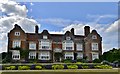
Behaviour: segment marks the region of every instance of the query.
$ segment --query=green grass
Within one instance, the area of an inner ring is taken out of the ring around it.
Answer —
[[[73,70],[69,69],[65,70],[5,70],[0,73],[3,74],[120,74],[118,73],[120,70],[119,68],[119,71],[116,67],[116,69],[78,69],[80,70],[77,69]]]

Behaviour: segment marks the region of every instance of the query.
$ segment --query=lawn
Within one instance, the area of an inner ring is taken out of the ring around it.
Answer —
[[[70,70],[72,69],[68,70],[70,69],[64,70],[7,70],[1,71],[1,74],[23,74],[21,73],[26,74],[120,74],[120,68],[118,71],[118,68],[113,68],[115,69],[78,69],[80,70],[76,69]]]

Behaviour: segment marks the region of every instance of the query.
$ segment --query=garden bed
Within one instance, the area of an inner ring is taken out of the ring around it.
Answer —
[[[49,64],[4,64],[0,66],[1,69],[4,70],[53,70],[68,69],[112,69],[112,66],[100,64],[93,64],[95,63],[91,64],[83,63],[82,64],[76,63],[60,63],[58,64],[53,63]]]

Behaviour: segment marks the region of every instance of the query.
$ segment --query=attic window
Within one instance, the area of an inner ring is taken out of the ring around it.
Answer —
[[[47,39],[48,37],[45,35],[43,35],[43,39]]]
[[[15,32],[15,36],[20,36],[20,32]]]
[[[71,37],[66,37],[66,40],[71,40]]]
[[[97,39],[97,36],[96,35],[92,35],[92,39]]]

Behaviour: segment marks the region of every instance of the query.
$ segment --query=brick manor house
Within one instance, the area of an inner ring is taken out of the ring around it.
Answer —
[[[12,60],[19,61],[25,58],[21,58],[20,51],[21,50],[15,50],[14,48],[18,47],[22,48],[22,50],[28,50],[28,59],[36,59],[40,61],[46,61],[59,62],[65,59],[71,59],[73,60],[78,59],[82,59],[83,57],[87,57],[87,60],[91,61],[95,59],[99,59],[99,56],[102,55],[102,37],[98,34],[96,30],[92,30],[90,33],[90,28],[89,26],[85,26],[84,29],[84,35],[75,35],[74,33],[74,29],[73,27],[70,31],[66,31],[66,33],[64,34],[51,34],[46,30],[44,30],[40,33],[38,32],[39,28],[38,26],[35,26],[35,33],[25,33],[25,32],[19,25],[15,24],[13,29],[8,33],[8,51],[11,51],[12,53]]]

